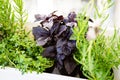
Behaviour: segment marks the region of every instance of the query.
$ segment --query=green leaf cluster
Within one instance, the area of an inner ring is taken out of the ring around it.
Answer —
[[[14,67],[19,69],[23,72],[32,71],[42,72],[47,68],[51,67],[53,63],[53,61],[47,59],[42,57],[41,54],[41,52],[44,50],[40,47],[36,46],[36,43],[32,40],[28,36],[29,33],[26,33],[23,27],[26,22],[27,18],[27,14],[23,8],[23,4],[22,0],[0,0],[0,66],[5,66]]]
[[[81,65],[80,69],[81,69],[83,73],[88,79],[89,80],[113,80],[114,74],[113,76],[112,68],[114,67],[118,67],[116,66],[120,65],[120,37],[116,35],[117,31],[115,28],[114,35],[114,36],[105,38],[104,33],[106,31],[103,31],[103,33],[99,34],[95,40],[88,41],[85,36],[88,28],[88,22],[87,18],[86,20],[84,19],[85,15],[85,13],[80,13],[82,14],[78,14],[77,20],[78,22],[78,26],[76,26],[73,30],[73,35],[76,41],[76,44],[77,50],[74,56],[73,56],[76,61]],[[105,18],[107,17],[103,18],[102,16],[102,14],[105,15],[102,13],[100,14],[97,16],[104,19],[103,20],[108,20]],[[96,9],[98,8],[96,7],[95,7]],[[103,23],[105,21],[101,22]],[[99,16],[100,15],[101,15],[101,17]]]

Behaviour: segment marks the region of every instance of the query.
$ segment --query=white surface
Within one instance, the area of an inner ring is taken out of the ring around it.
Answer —
[[[12,68],[8,68],[8,67],[4,69],[0,69],[0,80],[85,80],[87,79],[83,79],[71,77],[64,76],[55,74],[51,74],[47,73],[37,74],[36,72],[24,74],[23,76],[22,74],[19,70]]]
[[[39,13],[40,14],[44,14],[48,15],[48,14],[52,13],[52,12],[57,10],[58,11],[57,14],[60,14],[65,16],[68,15],[69,12],[71,11],[80,12],[80,10],[84,4],[84,7],[86,3],[87,5],[87,1],[85,0],[86,1],[82,0],[23,0],[24,2],[24,7],[27,12],[28,12],[28,17],[29,15],[28,20],[28,22],[33,22],[34,20],[34,15]]]
[[[120,80],[120,66],[117,68],[113,68],[114,76],[114,80]]]
[[[115,0],[115,9],[114,13],[116,14],[114,14],[115,18],[115,25],[120,28],[120,0]]]

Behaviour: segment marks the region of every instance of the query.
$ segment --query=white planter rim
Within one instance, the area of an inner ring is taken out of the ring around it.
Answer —
[[[40,73],[38,74],[35,72],[30,73],[30,72],[23,74],[22,75],[22,71],[21,73],[18,69],[14,68],[7,67],[3,68],[0,68],[0,80],[88,80],[86,79],[78,78],[65,76],[61,75],[46,73]]]

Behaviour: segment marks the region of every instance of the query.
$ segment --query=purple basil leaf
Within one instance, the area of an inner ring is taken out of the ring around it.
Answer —
[[[58,18],[53,19],[54,23],[58,22],[56,23],[58,23],[62,21],[63,21],[64,17],[62,15],[60,16],[56,17]]]
[[[64,51],[64,55],[68,55],[67,56],[71,54],[72,50],[71,49],[68,45],[64,45],[62,49]]]
[[[36,40],[42,37],[46,37],[46,39],[49,35],[49,32],[45,29],[41,27],[37,26],[39,27],[33,27],[32,32],[34,36],[35,40]]]
[[[54,23],[50,31],[50,34],[53,36],[57,34],[60,26],[60,23]]]
[[[41,26],[49,29],[51,29],[51,28],[53,25],[54,21],[52,21],[58,17],[56,15],[52,15],[48,17],[39,24],[43,25]]]
[[[61,68],[63,68],[63,60],[65,59],[65,55],[63,54],[57,54],[57,67],[60,71]]]
[[[65,55],[63,54],[58,54],[57,57],[57,59],[61,66],[62,64],[63,66],[63,60],[65,57]]]
[[[68,19],[70,22],[74,22],[76,17],[76,13],[74,12],[70,12],[68,15]]]
[[[77,26],[77,23],[75,22],[70,22],[66,23],[66,25],[72,28],[75,26]]]
[[[57,66],[58,70],[61,70],[63,67],[63,61],[61,66],[60,61],[59,63],[57,59],[56,68]]]
[[[67,44],[70,48],[72,52],[73,51],[76,49],[76,40],[69,40]]]
[[[66,44],[67,44],[67,40],[65,40],[61,38],[57,41],[56,48],[59,48]]]
[[[46,50],[44,50],[42,55],[47,58],[55,58],[56,54],[56,47],[54,46],[50,46],[46,48],[44,49]]]
[[[70,21],[66,18],[64,18],[63,21],[65,24],[69,22]]]
[[[65,25],[61,25],[59,29],[58,34],[57,33],[56,37],[60,37],[62,33],[66,31],[67,30],[67,26]]]
[[[63,38],[68,39],[71,37],[72,33],[73,33],[71,28],[69,27],[67,27],[67,30],[62,34]]]
[[[71,74],[73,72],[77,65],[75,61],[72,56],[69,57],[64,60],[64,65],[66,70],[68,74]]]
[[[52,20],[48,22],[48,21],[43,22],[42,25],[43,27],[49,30],[50,30],[53,25],[53,21]]]
[[[56,46],[57,50],[58,55],[59,54],[70,55],[71,53],[71,47],[68,46],[67,41],[68,40],[59,39],[57,42]]]
[[[44,20],[46,19],[46,15],[44,15],[36,14],[35,17],[36,20],[35,19],[35,23],[37,21]]]
[[[48,42],[50,38],[48,37],[41,37],[36,40],[37,44],[37,46],[43,46]]]

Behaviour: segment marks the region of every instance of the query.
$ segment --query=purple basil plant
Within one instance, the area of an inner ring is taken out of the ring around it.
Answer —
[[[77,26],[77,22],[75,18],[76,18],[76,13],[74,12],[70,12],[66,18],[61,15],[59,16],[54,14],[56,13],[54,12],[47,16],[45,15],[41,15],[39,14],[35,15],[36,20],[34,21],[38,21],[40,22],[40,26],[35,27],[34,26],[32,31],[33,33],[33,34],[38,46],[42,46],[44,49],[43,53],[42,54],[43,57],[49,58],[54,60],[54,66],[52,67],[53,69],[56,68],[59,70],[60,74],[73,76],[74,74],[75,72],[75,74],[80,73],[80,70],[77,64],[73,58],[73,55],[76,49],[76,41],[74,40],[70,40],[70,38],[73,32],[72,33],[72,29],[76,24]]]

